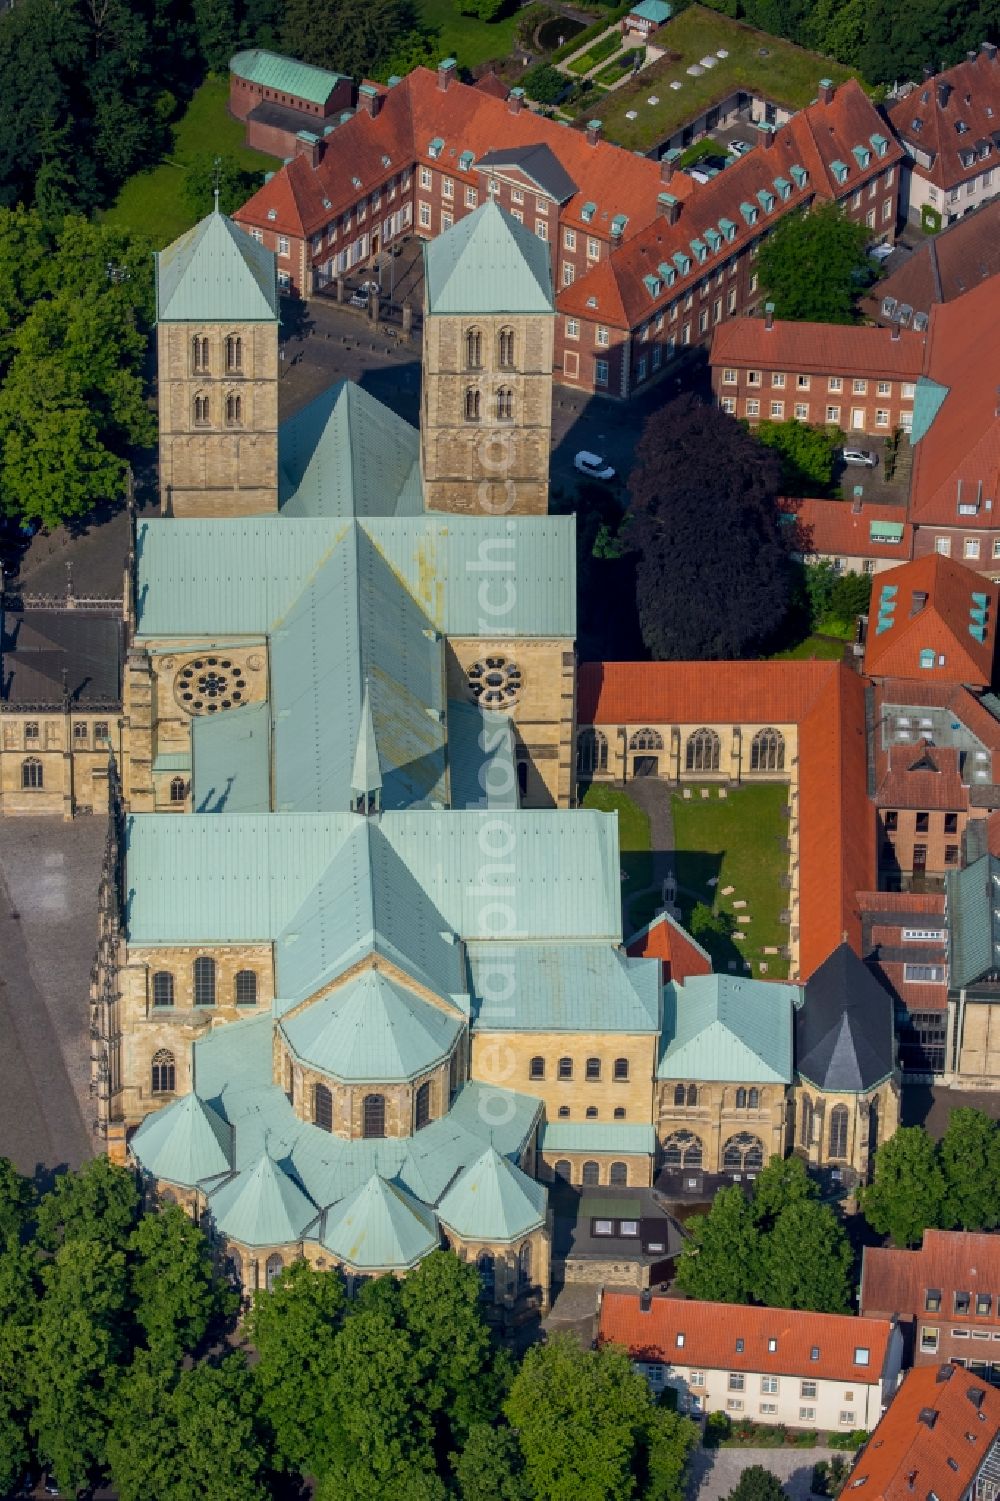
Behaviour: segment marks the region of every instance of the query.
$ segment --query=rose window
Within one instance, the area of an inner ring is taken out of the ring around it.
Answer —
[[[517,701],[523,686],[521,670],[516,663],[502,656],[490,656],[473,664],[468,671],[468,685],[473,698],[484,708],[498,710],[510,707]]]
[[[241,667],[230,659],[211,656],[191,660],[178,673],[175,680],[175,696],[182,707],[192,714],[210,713],[237,706],[245,700],[247,684]]]

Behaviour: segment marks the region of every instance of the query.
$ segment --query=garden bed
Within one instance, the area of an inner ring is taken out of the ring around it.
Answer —
[[[622,47],[621,34],[616,27],[589,47],[587,51],[567,64],[568,71],[578,76],[586,73]]]

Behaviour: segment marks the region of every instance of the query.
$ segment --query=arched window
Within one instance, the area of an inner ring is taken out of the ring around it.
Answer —
[[[239,426],[242,422],[242,398],[239,394],[229,393],[226,398],[226,422],[228,426]]]
[[[226,369],[229,374],[242,372],[243,364],[242,337],[238,335],[229,335],[226,339]]]
[[[153,1007],[172,1007],[174,1003],[174,978],[172,972],[160,971],[153,974],[152,991]]]
[[[683,1083],[679,1083],[675,1086],[674,1093],[674,1107],[684,1107],[686,1100],[686,1088]]]
[[[742,1086],[736,1089],[735,1102],[735,1109],[745,1109],[747,1104],[747,1090]]]
[[[23,790],[42,790],[44,783],[44,774],[42,762],[34,757],[28,757],[21,764],[21,785]]]
[[[582,1182],[584,1186],[598,1186],[600,1182],[600,1171],[599,1164],[595,1161],[588,1161],[583,1164],[582,1175]]]
[[[543,1080],[545,1077],[545,1062],[543,1056],[537,1055],[531,1058],[529,1066],[529,1078],[533,1080]]]
[[[718,735],[710,729],[700,728],[689,736],[686,747],[686,770],[691,771],[702,772],[719,771],[721,743]]]
[[[525,1292],[531,1285],[531,1243],[527,1241],[522,1244],[518,1256],[518,1292]]]
[[[242,969],[236,973],[234,985],[235,993],[235,1001],[237,1006],[256,1006],[258,989],[256,972],[248,969]]]
[[[417,1090],[415,1104],[415,1129],[420,1130],[430,1122],[431,1090],[430,1081],[424,1081]]]
[[[315,1084],[313,1090],[313,1123],[324,1131],[332,1132],[333,1126],[333,1101],[330,1089],[322,1084]]]
[[[699,1138],[689,1131],[679,1131],[670,1135],[664,1143],[664,1164],[669,1167],[700,1168],[703,1162],[703,1147]]]
[[[187,785],[184,777],[174,777],[170,783],[170,802],[174,804],[184,803],[187,793]]]
[[[192,340],[192,365],[194,373],[207,373],[209,369],[209,339],[205,336],[196,334]]]
[[[601,1061],[599,1057],[588,1057],[586,1061],[585,1072],[586,1080],[592,1082],[601,1080]]]
[[[629,1077],[629,1060],[625,1057],[619,1057],[614,1060],[613,1075],[615,1081],[627,1081]]]
[[[598,1118],[598,1108],[595,1106],[587,1106],[585,1113],[586,1119],[594,1119]]]
[[[513,329],[505,328],[500,330],[498,337],[498,364],[500,368],[507,369],[515,368],[515,338]]]
[[[209,398],[205,395],[199,394],[194,397],[193,406],[193,418],[195,426],[203,426],[208,425],[210,418]]]
[[[571,1058],[564,1056],[559,1059],[557,1072],[559,1080],[571,1080],[573,1076],[573,1062]]]
[[[200,957],[194,961],[193,971],[194,991],[194,1005],[199,1006],[214,1006],[216,999],[216,965],[213,959],[205,957]]]
[[[662,736],[656,731],[650,728],[643,728],[632,735],[629,742],[629,749],[633,751],[661,751],[663,747]]]
[[[265,1275],[266,1291],[271,1292],[277,1279],[284,1269],[283,1258],[275,1252],[266,1260]]]
[[[599,729],[585,729],[579,734],[577,744],[577,771],[582,776],[590,776],[597,772],[606,772],[608,765],[608,745],[606,737]]]
[[[151,1083],[152,1093],[157,1094],[175,1092],[175,1061],[173,1053],[162,1048],[153,1055],[151,1067]]]
[[[800,1144],[807,1147],[810,1145],[812,1139],[813,1119],[813,1108],[811,1100],[806,1094],[802,1096],[800,1111]]]
[[[609,1185],[612,1187],[626,1187],[628,1183],[628,1171],[627,1164],[623,1162],[614,1162],[610,1165],[609,1176]]]
[[[847,1154],[848,1110],[844,1105],[836,1105],[830,1113],[829,1128],[829,1157],[845,1158]]]
[[[759,731],[755,734],[751,743],[751,771],[770,772],[784,770],[785,747],[783,736],[778,730],[769,727]]]
[[[499,421],[512,420],[513,416],[513,391],[508,387],[499,387],[496,394],[496,416]]]
[[[752,1087],[748,1092],[747,1103],[748,1109],[759,1109],[760,1096],[759,1089]]]
[[[481,333],[478,329],[472,328],[467,331],[465,336],[466,348],[466,364],[469,369],[481,369],[482,357],[482,338]]]
[[[363,1099],[362,1126],[362,1133],[364,1138],[381,1138],[385,1136],[385,1098],[379,1094],[369,1094]]]
[[[763,1165],[763,1145],[759,1139],[746,1131],[731,1138],[726,1142],[723,1154],[723,1171],[738,1173],[759,1171]]]
[[[555,1162],[553,1172],[556,1179],[567,1182],[571,1182],[572,1171],[570,1162],[566,1160],[560,1159]]]
[[[626,1117],[626,1108],[619,1106],[614,1108],[613,1117],[616,1120],[624,1120]]]
[[[457,1046],[451,1056],[449,1064],[449,1093],[453,1096],[458,1089],[459,1083],[460,1051]]]
[[[475,422],[480,421],[480,393],[475,387],[468,387],[465,393],[464,411],[466,421]]]
[[[477,1268],[482,1282],[484,1295],[489,1299],[493,1299],[495,1292],[495,1259],[493,1255],[487,1252],[482,1252],[477,1259]]]

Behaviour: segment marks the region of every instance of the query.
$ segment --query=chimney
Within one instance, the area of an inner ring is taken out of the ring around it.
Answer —
[[[657,215],[665,218],[670,225],[675,225],[678,221],[681,209],[680,201],[674,195],[667,193],[660,193],[657,199]]]
[[[974,49],[969,49],[966,54],[967,61],[974,62],[977,60],[977,51]]]
[[[819,101],[825,104],[830,104],[834,97],[835,91],[835,87],[833,83],[830,79],[824,78],[819,81],[819,88],[818,95]]]
[[[508,97],[508,109],[511,114],[516,115],[520,113],[522,109],[525,92],[523,88],[516,87],[510,90]]]
[[[947,106],[950,95],[952,91],[952,86],[948,83],[944,81],[939,81],[937,85],[937,99],[938,107],[943,109]]]
[[[764,326],[767,331],[773,329],[775,306],[773,302],[767,302],[765,305],[765,315]]]
[[[312,168],[317,168],[321,155],[321,142],[315,134],[309,131],[304,130],[297,133],[295,141],[294,154],[296,158],[305,157]]]
[[[676,169],[676,154],[673,152],[667,152],[660,160],[660,179],[662,183],[667,184],[671,181]]]
[[[758,121],[756,127],[757,133],[760,145],[762,149],[766,149],[772,145],[774,140],[774,129],[770,124],[765,121]]]
[[[440,62],[437,69],[438,87],[441,91],[446,91],[455,75],[456,69],[456,59],[448,57]]]
[[[897,322],[893,322],[891,329],[891,340],[895,342],[899,342],[901,335],[901,325]]]
[[[382,106],[382,97],[378,89],[370,83],[364,83],[359,86],[358,95],[359,109],[372,118],[376,118]]]
[[[996,62],[997,58],[997,45],[990,42],[985,41],[980,44],[980,53],[982,57],[989,62]]]
[[[930,80],[934,75],[935,70],[933,65],[924,65],[922,70],[923,74],[923,80],[926,82]]]
[[[641,1313],[648,1313],[651,1311],[652,1297],[652,1292],[650,1288],[645,1288],[640,1291],[639,1307]]]
[[[602,121],[599,119],[593,119],[587,122],[586,131],[586,137],[589,144],[595,146],[600,141],[602,132]]]

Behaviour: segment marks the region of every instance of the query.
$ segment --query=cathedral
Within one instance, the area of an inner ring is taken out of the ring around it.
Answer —
[[[548,1304],[552,1279],[551,1184],[560,1179],[591,1188],[648,1189],[662,1168],[752,1177],[770,1153],[800,1149],[814,1166],[865,1177],[876,1138],[894,1129],[899,1109],[891,1005],[846,944],[805,987],[699,973],[665,982],[662,958],[624,948],[617,819],[576,805],[575,518],[547,515],[554,309],[548,248],[492,200],[425,246],[424,363],[420,434],[354,384],[340,382],[284,422],[277,417],[279,293],[274,255],[217,210],[156,258],[162,516],[135,524],[129,568],[121,750],[116,762],[92,996],[92,1068],[102,1136],[113,1159],[134,1162],[160,1193],[204,1220],[246,1291],[266,1286],[296,1257],[356,1278],[403,1273],[440,1244],[479,1266],[488,1302],[504,1321]]]

